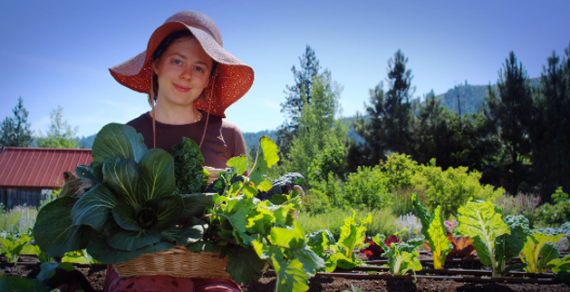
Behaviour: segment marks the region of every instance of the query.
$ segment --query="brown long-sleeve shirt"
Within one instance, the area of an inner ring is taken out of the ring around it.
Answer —
[[[210,115],[204,140],[201,150],[205,160],[204,166],[224,169],[227,167],[226,163],[230,158],[247,154],[244,138],[239,128],[234,124],[214,115]],[[173,145],[180,144],[183,137],[187,137],[199,144],[206,124],[206,113],[203,113],[201,120],[193,124],[179,125],[164,124],[157,121],[155,122],[156,130],[156,147],[164,150],[170,152]],[[153,148],[153,139],[152,118],[148,112],[133,120],[126,124],[133,127],[143,135],[145,145],[149,148]]]

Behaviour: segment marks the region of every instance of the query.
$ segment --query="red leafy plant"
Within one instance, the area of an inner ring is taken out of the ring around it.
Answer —
[[[372,237],[367,237],[365,241],[366,245],[368,246],[360,251],[367,256],[368,260],[377,260],[381,259],[381,255],[385,252],[380,246],[373,242]],[[390,235],[387,239],[383,240],[387,247],[391,245],[391,243],[398,243],[402,242],[398,239],[398,237],[394,235]]]
[[[447,232],[447,236],[453,247],[453,249],[448,253],[446,257],[446,261],[450,261],[454,258],[460,258],[464,259],[469,258],[475,258],[475,248],[473,244],[473,240],[468,237],[458,237],[454,238],[452,233]]]

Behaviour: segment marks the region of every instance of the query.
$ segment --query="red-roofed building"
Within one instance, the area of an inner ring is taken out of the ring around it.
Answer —
[[[63,173],[67,171],[74,172],[76,166],[81,165],[90,165],[92,161],[91,153],[91,149],[64,149],[42,148],[2,147],[0,150],[0,203],[3,203],[6,208],[10,209],[14,206],[26,204],[39,206],[40,199],[43,199],[47,190],[53,190],[61,187],[64,182]]]

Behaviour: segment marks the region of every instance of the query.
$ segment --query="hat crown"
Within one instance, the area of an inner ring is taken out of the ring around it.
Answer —
[[[223,41],[222,37],[221,32],[214,20],[205,14],[197,11],[184,10],[186,11],[181,11],[173,15],[166,20],[165,23],[172,22],[178,22],[183,23],[187,25],[204,31],[210,34],[219,45],[223,47]]]

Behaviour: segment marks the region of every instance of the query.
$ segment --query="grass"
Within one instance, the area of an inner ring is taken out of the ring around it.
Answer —
[[[298,220],[306,234],[325,229],[329,230],[338,239],[340,235],[340,228],[344,223],[345,218],[352,216],[352,212],[348,210],[337,209],[326,213],[315,214],[308,212],[301,212],[299,215]],[[368,213],[371,213],[373,218],[371,223],[367,225],[367,235],[372,236],[379,233],[389,235],[396,233],[398,231],[394,223],[396,219],[388,208],[381,210],[356,210],[356,219],[361,220],[365,219]]]
[[[22,206],[15,206],[12,210],[6,211],[2,208],[0,212],[0,229],[14,234],[17,233],[26,233],[29,228],[33,228],[36,218],[38,211],[36,207]]]

